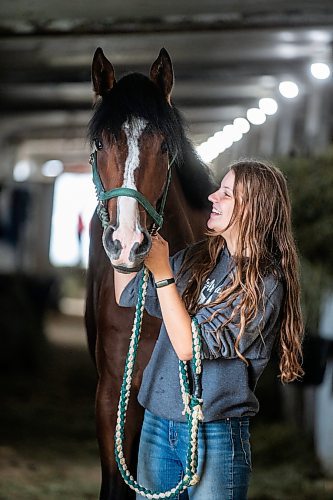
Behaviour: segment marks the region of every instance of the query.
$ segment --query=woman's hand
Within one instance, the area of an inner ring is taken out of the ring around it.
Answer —
[[[168,278],[172,277],[173,275],[169,260],[169,246],[167,241],[165,240],[158,234],[152,235],[152,246],[144,262],[146,266],[154,276],[155,281],[157,281]]]

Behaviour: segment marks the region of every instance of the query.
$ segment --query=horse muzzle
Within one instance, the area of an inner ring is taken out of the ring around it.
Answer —
[[[151,237],[146,229],[141,229],[137,231],[127,228],[121,227],[115,228],[111,225],[108,225],[103,234],[103,245],[113,267],[121,272],[126,273],[135,272],[141,269],[144,261],[151,247]]]

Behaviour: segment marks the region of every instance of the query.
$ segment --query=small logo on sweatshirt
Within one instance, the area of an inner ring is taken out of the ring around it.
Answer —
[[[216,278],[212,279],[208,278],[202,288],[199,298],[199,302],[200,304],[207,303],[207,304],[211,302],[216,299],[216,296],[220,293],[222,288],[222,284],[220,284],[216,288]]]

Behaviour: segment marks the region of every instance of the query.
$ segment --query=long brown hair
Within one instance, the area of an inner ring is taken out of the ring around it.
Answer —
[[[239,333],[235,343],[235,351],[243,361],[247,362],[238,349],[241,336],[245,334],[245,327],[258,313],[263,301],[263,278],[268,273],[272,273],[283,280],[285,293],[282,308],[282,318],[279,339],[280,361],[280,375],[282,382],[289,382],[301,377],[304,373],[301,366],[302,352],[303,324],[300,303],[300,290],[297,252],[292,232],[291,221],[291,208],[286,181],[281,171],[271,165],[254,160],[242,160],[228,167],[235,173],[234,189],[235,205],[229,227],[237,220],[239,231],[237,246],[234,256],[235,267],[231,275],[230,283],[210,306],[225,302],[230,305],[238,298],[231,318],[226,319],[222,327],[237,317],[239,321]],[[203,283],[215,267],[220,253],[226,244],[222,234],[207,232],[208,238],[189,251],[184,261],[181,272],[191,267],[191,277],[183,294],[183,299],[190,314],[194,314],[203,306],[198,300]],[[213,314],[219,314],[218,310]]]

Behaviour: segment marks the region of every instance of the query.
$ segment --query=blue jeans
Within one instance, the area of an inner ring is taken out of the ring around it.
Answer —
[[[182,500],[246,500],[251,470],[251,453],[249,439],[249,417],[229,418],[211,422],[199,424],[199,449],[198,472],[201,481],[173,499]],[[188,442],[188,433],[187,424],[164,419],[156,416],[146,409],[140,442],[138,466],[138,482],[147,488],[159,491],[165,491],[174,487],[184,475]],[[137,495],[137,500],[141,500],[143,496]]]

